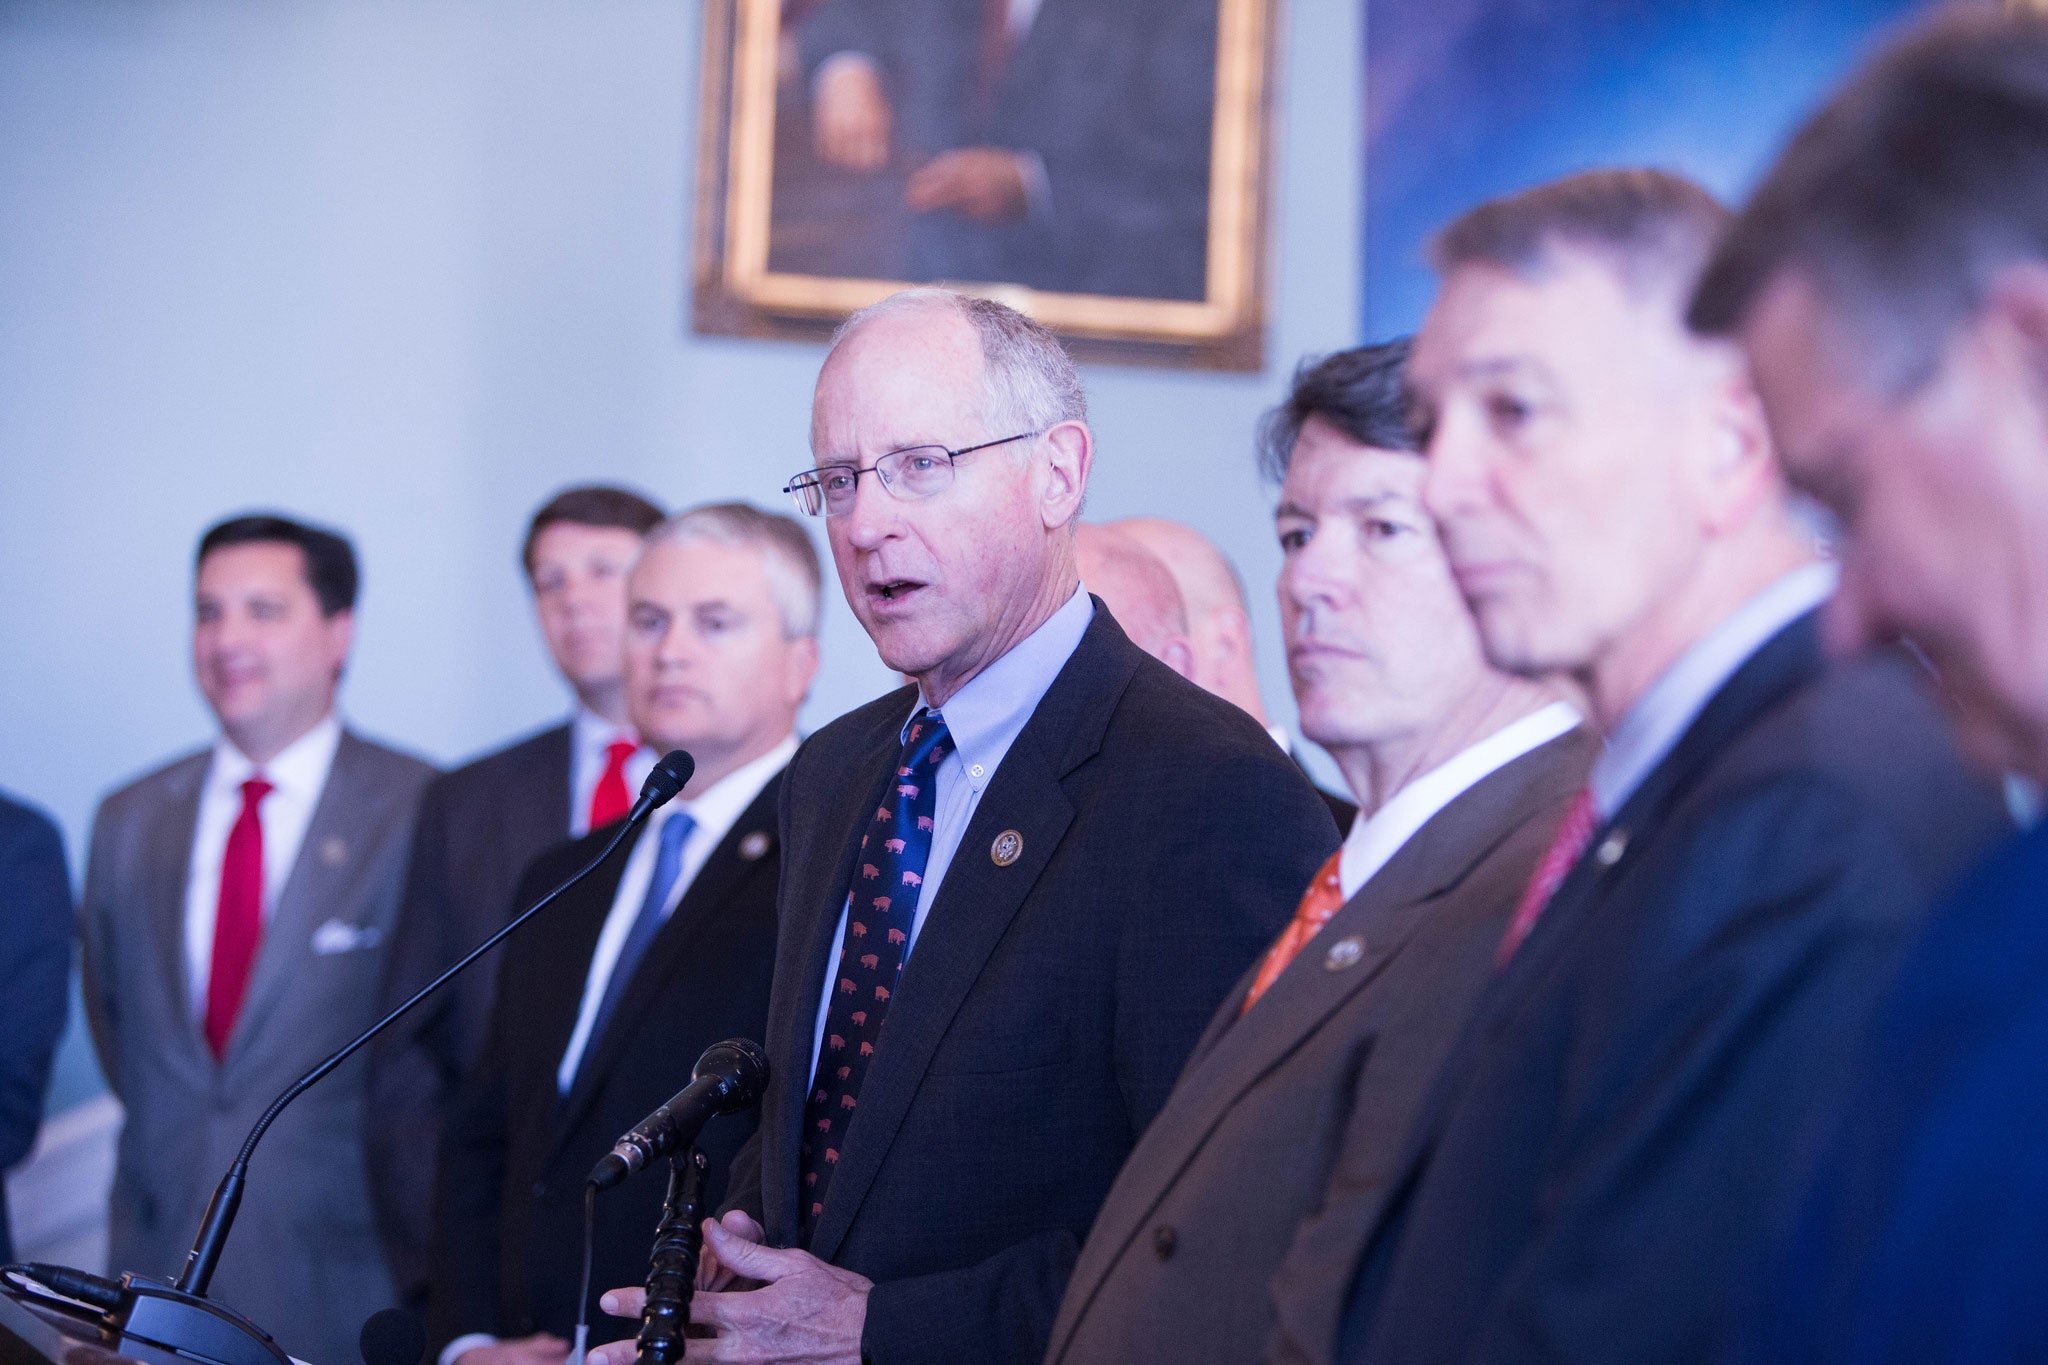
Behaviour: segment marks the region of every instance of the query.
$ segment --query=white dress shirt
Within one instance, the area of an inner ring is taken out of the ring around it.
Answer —
[[[1084,586],[1032,633],[963,686],[939,709],[954,747],[937,768],[932,842],[902,960],[906,964],[981,797],[1008,751],[1079,644],[1093,616],[1093,604]],[[814,1074],[837,978],[827,971],[816,1015],[811,1069]],[[827,963],[838,961],[846,933],[847,914],[844,902]],[[921,695],[902,725],[906,733],[912,717],[928,706]],[[858,775],[855,780],[870,780],[871,775]]]
[[[630,726],[619,726],[579,704],[571,723],[571,749],[570,838],[579,838],[589,832],[589,814],[596,787],[606,767],[608,747],[617,739],[639,744],[637,735]],[[636,796],[658,757],[646,746],[640,746],[627,761],[624,772],[629,800]]]
[[[652,881],[660,843],[660,832],[677,814],[687,812],[696,823],[682,845],[680,870],[660,912],[665,922],[710,856],[775,774],[788,764],[798,745],[792,734],[771,750],[726,776],[692,800],[675,799],[656,812],[630,852],[610,910],[598,938],[588,971],[575,1025],[557,1070],[558,1091],[566,1094],[573,1083],[614,968]]]
[[[1600,822],[1611,820],[1651,771],[1663,760],[1714,695],[1763,645],[1794,621],[1830,598],[1840,576],[1836,563],[1823,561],[1801,565],[1764,588],[1691,645],[1645,692],[1617,724],[1591,770],[1589,782]]]
[[[185,893],[184,942],[188,1006],[194,1019],[204,1019],[223,864],[227,840],[243,806],[242,783],[258,774],[274,786],[258,807],[263,849],[262,917],[267,926],[297,857],[326,781],[343,732],[339,717],[333,712],[260,768],[239,751],[224,735],[217,740],[199,801]]]
[[[1368,817],[1361,811],[1342,847],[1339,870],[1342,897],[1347,903],[1426,823],[1471,787],[1516,759],[1575,728],[1582,720],[1576,709],[1563,702],[1554,702],[1505,726],[1402,787]]]

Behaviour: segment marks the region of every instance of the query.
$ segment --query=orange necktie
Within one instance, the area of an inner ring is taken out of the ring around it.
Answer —
[[[1250,1009],[1344,902],[1340,879],[1341,849],[1322,865],[1303,897],[1292,920],[1270,947],[1246,996],[1241,1013]]]

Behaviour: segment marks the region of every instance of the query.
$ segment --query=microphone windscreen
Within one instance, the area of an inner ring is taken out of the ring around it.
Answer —
[[[695,770],[694,758],[686,751],[678,749],[671,751],[656,763],[643,784],[642,798],[653,796],[653,807],[659,807],[675,797],[688,783]]]
[[[359,1335],[359,1349],[364,1365],[419,1365],[427,1344],[424,1328],[413,1314],[394,1307],[379,1311],[366,1320]]]
[[[725,1078],[731,1083],[720,1104],[719,1113],[733,1113],[752,1106],[764,1095],[770,1073],[768,1060],[759,1045],[746,1038],[732,1038],[712,1045],[700,1056],[693,1072],[693,1080],[713,1074]]]

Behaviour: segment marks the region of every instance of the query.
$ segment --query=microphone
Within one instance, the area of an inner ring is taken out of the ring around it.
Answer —
[[[734,1038],[712,1045],[699,1057],[690,1084],[624,1136],[593,1168],[586,1182],[600,1191],[617,1185],[653,1161],[692,1144],[711,1117],[742,1111],[759,1102],[766,1089],[770,1066],[759,1045],[745,1038]]]
[[[364,1365],[419,1365],[426,1345],[424,1328],[413,1314],[394,1307],[379,1311],[366,1320],[359,1334],[359,1351]]]
[[[694,760],[686,751],[673,750],[657,762],[625,820],[595,858],[384,1017],[293,1083],[261,1114],[212,1197],[175,1287],[132,1272],[121,1277],[119,1303],[106,1304],[112,1283],[74,1271],[61,1292],[86,1291],[78,1296],[104,1311],[105,1326],[134,1339],[222,1365],[285,1365],[285,1353],[253,1323],[206,1299],[206,1292],[241,1202],[249,1161],[258,1143],[285,1107],[563,894],[599,869],[646,818],[682,790],[694,772]],[[377,1345],[400,1345],[387,1326],[378,1328]],[[359,1345],[368,1353],[368,1323]]]

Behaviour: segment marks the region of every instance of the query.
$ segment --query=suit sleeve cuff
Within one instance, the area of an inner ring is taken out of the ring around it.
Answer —
[[[453,1365],[465,1353],[473,1349],[497,1344],[500,1338],[487,1333],[470,1333],[457,1338],[442,1350],[437,1359],[437,1365]]]

